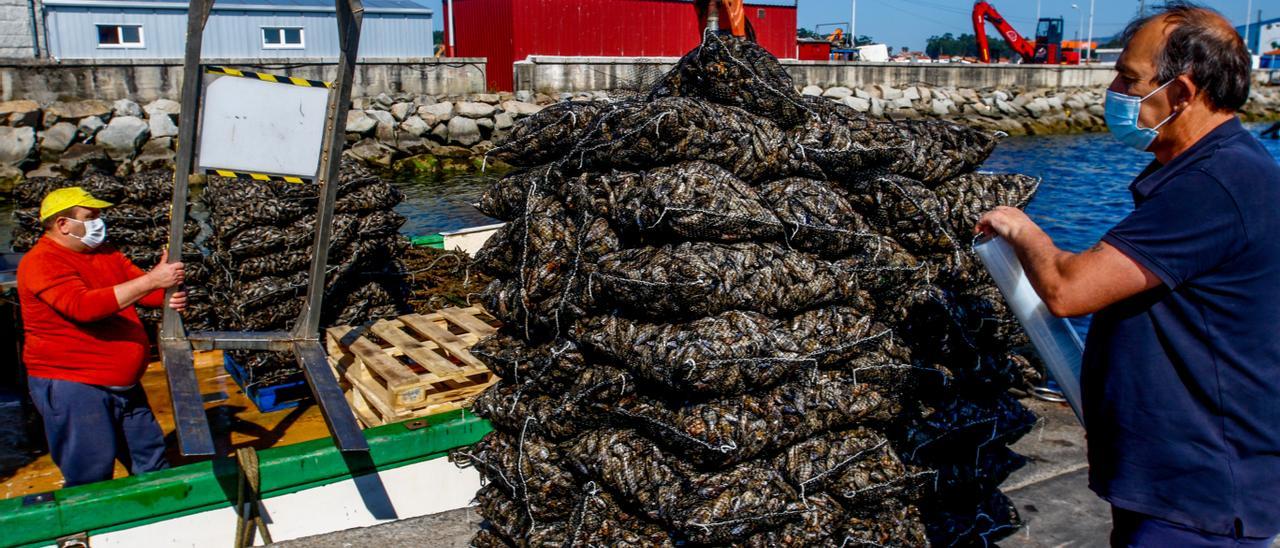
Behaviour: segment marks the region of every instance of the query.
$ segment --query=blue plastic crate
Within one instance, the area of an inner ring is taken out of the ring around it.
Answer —
[[[311,399],[312,395],[302,372],[298,372],[295,380],[267,387],[255,386],[246,386],[247,371],[229,355],[224,352],[224,368],[232,377],[249,399],[253,402],[260,412],[266,413],[298,406],[303,402]]]

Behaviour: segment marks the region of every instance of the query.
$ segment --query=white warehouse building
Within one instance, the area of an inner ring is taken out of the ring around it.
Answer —
[[[184,54],[188,3],[170,0],[41,0],[37,9],[43,22],[45,56],[55,59],[180,59]],[[333,0],[216,0],[205,30],[202,57],[216,59],[330,59],[338,56],[338,34]],[[434,55],[432,9],[410,0],[364,0],[365,11],[360,49],[361,56],[367,58],[429,57]]]

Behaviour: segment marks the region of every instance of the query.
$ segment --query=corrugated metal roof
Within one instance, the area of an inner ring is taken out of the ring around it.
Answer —
[[[215,0],[213,10],[241,9],[291,11],[334,11],[334,4],[332,0]],[[187,9],[188,3],[178,1],[166,0],[44,0],[43,4],[53,6],[71,6],[125,8],[156,8]],[[412,13],[431,14],[432,10],[423,4],[410,0],[364,0],[364,7],[368,13]]]

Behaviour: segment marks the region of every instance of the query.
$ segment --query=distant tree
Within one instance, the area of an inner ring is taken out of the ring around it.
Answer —
[[[433,41],[434,45],[440,45],[444,43],[444,31],[438,30],[433,32]]]
[[[930,58],[937,59],[943,56],[968,56],[977,57],[978,52],[976,36],[972,34],[963,34],[956,36],[951,33],[947,33],[941,36],[933,36],[928,39],[925,52]],[[1011,47],[998,36],[989,36],[988,42],[992,59],[1003,58],[1015,59],[1019,56]]]
[[[855,41],[855,46],[862,46],[874,44],[875,42],[873,38],[869,36],[865,35],[858,35]]]
[[[804,28],[797,29],[797,34],[798,38],[805,39],[820,39],[825,38],[814,31]]]

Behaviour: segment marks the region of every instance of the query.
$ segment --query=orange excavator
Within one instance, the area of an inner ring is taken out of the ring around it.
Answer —
[[[730,31],[734,36],[743,37],[749,37],[749,24],[746,19],[743,0],[719,0],[723,4],[728,17]],[[718,20],[718,13],[713,10],[713,5],[717,0],[695,0],[694,5],[698,17],[700,30],[708,28],[708,21],[712,19]]]
[[[1022,59],[1024,63],[1078,65],[1080,61],[1080,55],[1078,51],[1062,41],[1064,24],[1063,18],[1041,18],[1037,27],[1037,32],[1034,44],[1023,38],[993,6],[984,0],[977,0],[974,5],[972,18],[979,52],[979,58],[982,63],[991,63],[990,48],[986,33],[986,23],[991,22],[1010,46]]]

